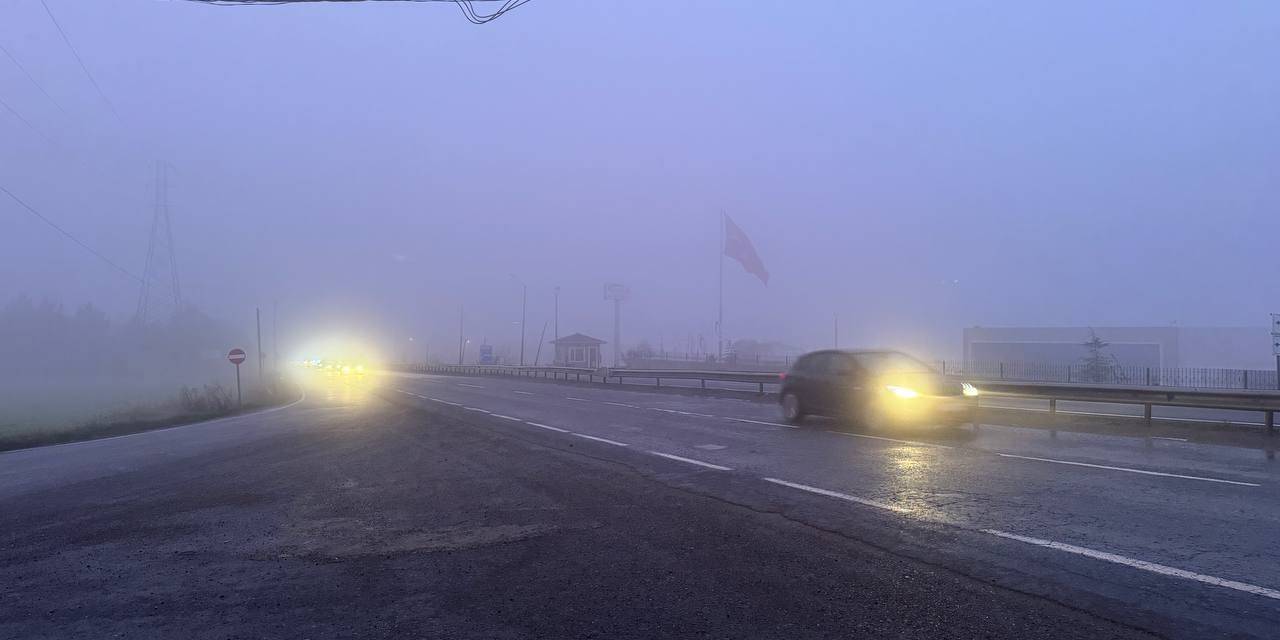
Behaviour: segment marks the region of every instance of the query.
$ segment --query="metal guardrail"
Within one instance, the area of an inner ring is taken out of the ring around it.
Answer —
[[[1149,426],[1153,419],[1152,408],[1158,406],[1260,412],[1264,414],[1267,434],[1275,434],[1275,412],[1280,411],[1280,393],[1269,391],[1213,389],[1181,389],[1162,387],[1041,382],[987,381],[972,380],[986,396],[1048,400],[1050,415],[1057,414],[1057,401],[1069,401],[1134,405],[1141,405],[1144,409],[1143,417]],[[458,365],[424,366],[419,365],[406,368],[417,372],[463,375],[507,375],[608,383],[611,379],[621,383],[626,379],[653,379],[656,387],[662,387],[662,380],[698,380],[703,390],[709,381],[757,384],[757,393],[764,395],[766,384],[780,383],[779,373],[743,371],[706,371],[675,369],[590,369],[566,367],[525,367],[501,365]]]
[[[1144,420],[1150,426],[1153,406],[1263,412],[1265,418],[1264,424],[1269,435],[1275,434],[1274,413],[1280,409],[1280,392],[1210,389],[1180,389],[1117,385],[1092,385],[1028,382],[976,382],[986,396],[1039,399],[1048,400],[1050,414],[1056,414],[1058,400],[1115,404],[1140,405],[1144,408]]]

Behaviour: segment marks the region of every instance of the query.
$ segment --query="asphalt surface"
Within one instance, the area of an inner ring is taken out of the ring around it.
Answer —
[[[1273,545],[1280,526],[1280,471],[1261,452],[1170,441],[1150,446],[1138,439],[994,427],[892,437],[859,433],[825,420],[795,430],[776,424],[775,409],[763,403],[504,379],[404,375],[360,382],[314,380],[307,400],[282,410],[150,433],[0,454],[0,638],[430,637],[435,638],[866,637],[924,638],[1275,637],[1280,625],[1280,561]]]

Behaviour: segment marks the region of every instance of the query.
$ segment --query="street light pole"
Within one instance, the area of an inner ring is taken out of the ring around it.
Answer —
[[[514,274],[509,274],[512,279],[519,283],[522,287],[522,304],[521,319],[520,323],[521,329],[520,365],[524,367],[525,361],[525,330],[527,302],[527,285],[518,277]]]
[[[554,317],[553,340],[559,340],[558,319],[558,300],[561,287],[557,286],[554,289]]]

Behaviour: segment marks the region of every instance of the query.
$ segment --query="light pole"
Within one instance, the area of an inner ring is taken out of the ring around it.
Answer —
[[[553,340],[559,340],[558,321],[558,300],[561,287],[557,286],[554,289],[554,317]]]
[[[509,274],[511,278],[520,284],[522,288],[522,308],[520,325],[521,331],[520,365],[524,367],[525,361],[525,325],[527,302],[527,285],[518,277],[514,274]]]

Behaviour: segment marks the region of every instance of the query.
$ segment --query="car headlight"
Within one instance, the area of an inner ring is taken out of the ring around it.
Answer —
[[[899,398],[905,399],[909,399],[918,397],[921,394],[916,390],[904,387],[892,385],[886,385],[886,389]]]
[[[969,383],[965,382],[966,383],[962,383],[962,392],[964,396],[971,397],[975,397],[980,395],[980,392],[977,387]]]

